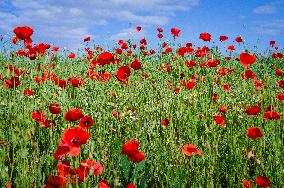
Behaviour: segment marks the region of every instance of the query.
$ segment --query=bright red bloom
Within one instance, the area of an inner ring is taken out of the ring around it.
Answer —
[[[221,42],[228,40],[228,37],[226,36],[220,36],[219,39]]]
[[[99,65],[103,66],[107,64],[113,63],[115,62],[114,55],[112,53],[108,52],[104,52],[100,54],[97,56],[97,61]]]
[[[4,88],[11,88],[16,87],[20,85],[20,81],[19,77],[16,77],[14,76],[10,78],[10,80],[4,82],[3,85]]]
[[[219,106],[218,108],[220,112],[225,114],[226,112],[226,108],[223,106]]]
[[[74,87],[79,87],[83,85],[84,84],[84,80],[82,78],[78,77],[71,77],[73,78],[69,78],[68,80],[72,85]]]
[[[157,35],[158,38],[163,38],[163,34],[159,33]]]
[[[146,154],[142,152],[138,151],[132,154],[129,154],[128,157],[130,160],[136,163],[140,163],[142,161],[146,158]]]
[[[141,31],[142,27],[141,26],[137,26],[136,29],[137,32]]]
[[[32,90],[28,89],[24,89],[24,93],[23,91],[24,95],[26,95],[30,96],[34,94],[34,92]]]
[[[211,38],[211,34],[210,34],[206,32],[202,33],[201,33],[199,37],[199,39],[202,39],[204,41],[209,41],[210,43]]]
[[[54,188],[59,188],[66,187],[67,179],[68,178],[57,176],[50,176],[46,179],[45,184],[48,184],[46,185],[50,186]]]
[[[235,49],[236,48],[232,45],[231,45],[226,48],[230,51],[234,51]]]
[[[279,76],[283,75],[283,71],[279,69],[274,72]]]
[[[58,146],[57,150],[53,153],[55,154],[53,155],[56,160],[61,160],[64,156],[70,152],[70,147],[68,146]]]
[[[98,183],[98,188],[111,188],[110,184],[106,181],[104,180],[100,180],[99,185]]]
[[[278,82],[278,86],[282,88],[284,88],[284,80],[281,80]]]
[[[235,41],[239,43],[243,42],[243,39],[241,37],[237,37],[236,36]]]
[[[279,94],[276,96],[277,100],[282,101],[284,100],[284,93],[280,93],[282,94]]]
[[[122,154],[124,154],[128,155],[136,153],[138,150],[139,145],[140,145],[139,141],[131,140],[133,141],[128,141],[123,145],[122,149],[121,153],[122,151]]]
[[[126,188],[136,188],[135,184],[129,183],[131,184],[127,184]]]
[[[57,165],[57,170],[59,174],[61,177],[65,177],[68,176],[70,169],[70,163],[67,161],[59,161]]]
[[[242,77],[242,79],[255,79],[256,77],[256,76],[252,70],[247,70],[241,75]]]
[[[195,82],[189,81],[190,82],[186,82],[185,86],[187,90],[189,90],[193,88],[196,84]]]
[[[49,111],[53,114],[60,114],[61,113],[61,109],[58,104],[52,103],[49,105]]]
[[[74,59],[76,55],[72,52],[70,52],[68,56],[68,57],[72,59],[73,57]]]
[[[13,31],[16,35],[17,38],[21,40],[25,40],[30,38],[33,33],[33,29],[27,26],[21,26],[23,27],[18,27],[13,30]]]
[[[131,75],[131,71],[128,66],[120,66],[117,71],[116,74],[116,78],[120,81],[126,84],[127,82],[127,78]]]
[[[266,119],[271,120],[276,120],[280,119],[280,113],[279,112],[271,111],[267,111],[263,113],[265,114],[262,116]]]
[[[183,146],[182,151],[185,155],[190,156],[192,156],[193,152],[194,153],[198,155],[201,155],[202,154],[202,150],[201,152],[194,144],[187,144]]]
[[[86,129],[90,128],[93,124],[94,121],[93,121],[92,117],[86,116],[82,118],[79,123],[79,127],[86,128]]]
[[[225,118],[221,117],[223,116],[216,114],[218,115],[214,115],[214,119],[216,123],[221,125],[222,126],[226,126]]]
[[[75,128],[70,128],[64,131],[63,135],[62,136],[62,141],[68,144],[68,146],[73,147],[77,147],[83,145],[81,144],[86,144],[87,141],[90,137],[89,133],[86,130],[79,127],[73,127]]]
[[[262,134],[260,129],[256,127],[251,127],[253,128],[249,128],[246,133],[249,138],[253,139],[257,139],[263,136],[262,135]]]
[[[253,188],[253,186],[251,182],[245,179],[243,181],[244,188]]]
[[[240,61],[245,68],[246,68],[250,65],[254,63],[256,61],[256,57],[245,52],[244,52],[240,54]]]
[[[272,46],[273,47],[276,43],[276,41],[271,41],[269,42],[270,46]]]
[[[178,37],[181,30],[177,28],[171,28],[171,34],[175,36],[173,37]]]
[[[175,88],[174,91],[175,94],[179,94],[180,90],[179,88]]]
[[[231,88],[229,84],[225,84],[224,86],[223,84],[223,89],[229,91],[231,90]]]
[[[159,32],[163,32],[163,29],[161,28],[157,28],[158,33]]]
[[[261,107],[259,106],[253,106],[245,108],[245,112],[249,115],[256,115],[260,113],[261,109]]]
[[[56,125],[54,121],[48,120],[46,116],[42,113],[44,112],[38,111],[36,111],[32,113],[32,119],[34,119],[41,127],[48,128],[52,126]]]
[[[101,163],[100,162],[96,162],[89,159],[87,159],[80,162],[80,166],[76,169],[78,177],[79,177],[79,181],[83,181],[90,173],[91,171],[93,175],[98,175],[102,174],[103,170],[103,167]]]
[[[136,59],[130,64],[130,67],[134,69],[134,70],[138,70],[142,68],[140,67],[142,67],[140,62]]]
[[[270,179],[266,176],[258,176],[255,180],[255,182],[259,187],[264,188],[265,188],[271,185],[271,183]]]
[[[84,38],[84,42],[86,42],[90,41],[90,36],[88,36]]]
[[[168,118],[166,118],[162,120],[162,124],[163,126],[167,126],[169,123],[169,122]]]
[[[69,110],[68,112],[66,112],[64,116],[65,120],[70,121],[76,121],[84,117],[83,112],[79,109],[73,109]]]

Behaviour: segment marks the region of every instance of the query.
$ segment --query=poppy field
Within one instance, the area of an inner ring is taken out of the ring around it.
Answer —
[[[267,41],[268,55],[263,55],[259,52],[246,49],[245,39],[239,36],[212,36],[208,32],[201,33],[199,39],[204,44],[200,46],[190,43],[180,44],[177,39],[183,34],[179,28],[173,28],[169,31],[159,28],[155,31],[159,42],[156,48],[149,47],[147,38],[135,40],[119,40],[112,48],[93,44],[91,38],[82,36],[83,50],[75,52],[63,49],[53,45],[43,43],[35,44],[32,39],[34,30],[26,25],[15,28],[11,34],[15,36],[8,42],[1,38],[0,69],[0,186],[5,187],[41,187],[48,188],[93,187],[106,188],[115,187],[138,188],[155,187],[159,188],[216,187],[263,187],[283,187],[284,170],[284,123],[283,119],[284,99],[284,58],[283,49],[274,41]],[[143,28],[137,25],[136,32],[140,32]],[[217,41],[223,44],[217,47],[213,41]]]

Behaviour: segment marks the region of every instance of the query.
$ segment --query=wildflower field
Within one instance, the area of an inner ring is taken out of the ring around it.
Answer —
[[[266,42],[270,53],[266,55],[245,48],[243,37],[227,36],[213,37],[208,33],[201,33],[199,39],[203,41],[204,46],[197,46],[191,43],[181,44],[175,40],[182,34],[178,28],[172,28],[169,32],[157,27],[158,48],[154,49],[148,47],[148,41],[144,38],[137,42],[120,40],[111,48],[92,44],[90,37],[82,38],[85,47],[82,52],[68,51],[45,43],[36,44],[32,41],[33,29],[27,26],[14,28],[12,41],[7,43],[1,42],[0,71],[0,186],[5,187],[35,188],[96,187],[102,188],[117,187],[137,188],[154,187],[161,188],[214,187],[274,187],[279,188],[284,186],[284,147],[283,143],[284,123],[283,117],[284,107],[284,68],[283,49],[274,41]],[[221,40],[223,46],[213,46],[212,41]],[[169,42],[165,42],[165,32],[169,33]],[[142,28],[138,26],[135,31],[139,33]]]

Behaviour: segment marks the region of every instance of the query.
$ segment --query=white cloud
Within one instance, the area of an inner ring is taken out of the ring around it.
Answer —
[[[263,6],[259,6],[254,9],[253,12],[257,14],[271,14],[276,13],[276,7],[272,5],[265,5]]]
[[[144,28],[139,32],[136,31],[136,29],[130,28],[126,29],[124,29],[119,33],[111,36],[110,38],[111,40],[115,40],[116,41],[121,39],[124,40],[131,39],[135,40],[137,39],[141,39],[145,37],[145,30]]]
[[[253,27],[251,28],[259,34],[272,35],[277,35],[284,31],[284,19],[277,19],[279,20],[275,20],[259,21],[255,22]]]
[[[24,25],[28,25],[35,29],[35,35],[42,39],[48,40],[42,42],[48,42],[66,46],[70,48],[76,48],[78,44],[80,44],[85,36],[90,35],[95,28],[101,25],[106,25],[113,27],[111,24],[113,20],[130,23],[137,25],[164,25],[169,23],[172,15],[179,11],[184,11],[189,9],[193,6],[198,5],[199,0],[92,0],[94,1],[85,0],[9,0],[11,1],[3,0],[0,6],[0,29],[6,32],[11,32],[14,27]],[[2,11],[7,8],[11,11]],[[126,30],[121,32],[124,33],[128,31]]]

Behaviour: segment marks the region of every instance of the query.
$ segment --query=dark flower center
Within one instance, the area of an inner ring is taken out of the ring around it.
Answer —
[[[77,144],[79,141],[75,138],[74,138],[70,141],[74,144]]]

